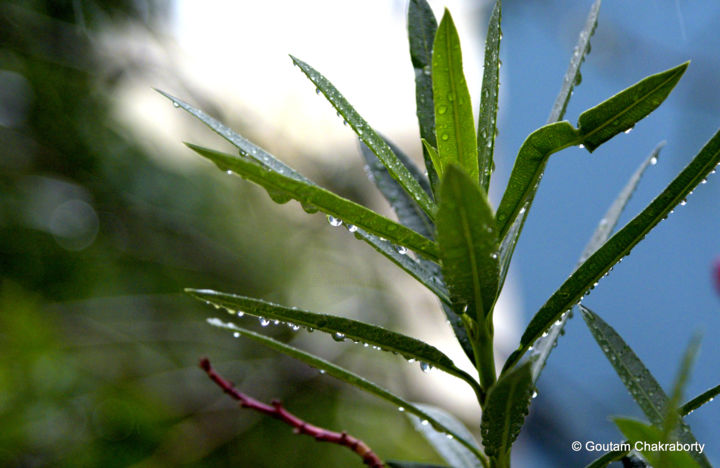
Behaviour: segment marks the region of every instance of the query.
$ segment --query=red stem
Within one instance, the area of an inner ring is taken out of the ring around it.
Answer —
[[[297,434],[304,434],[314,437],[317,441],[334,443],[347,447],[362,457],[364,463],[372,468],[381,468],[385,466],[381,459],[362,441],[344,432],[338,433],[315,426],[304,421],[286,410],[279,400],[273,400],[269,406],[241,392],[230,382],[226,380],[215,371],[206,357],[200,360],[200,366],[207,374],[210,379],[214,382],[227,394],[239,402],[241,407],[254,410],[280,420],[293,427],[293,432]]]

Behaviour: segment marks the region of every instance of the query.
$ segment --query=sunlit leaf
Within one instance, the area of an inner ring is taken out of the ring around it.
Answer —
[[[229,170],[265,188],[285,193],[305,206],[313,207],[337,218],[350,225],[356,226],[406,247],[432,260],[438,260],[438,246],[431,240],[402,225],[388,219],[363,206],[339,196],[316,185],[294,179],[277,172],[271,171],[249,160],[190,144],[186,144],[192,149],[212,161],[223,170]]]
[[[679,413],[683,416],[687,415],[707,403],[713,401],[716,396],[720,393],[720,385],[718,385],[704,392],[700,395],[694,398],[686,403],[679,409]]]
[[[433,217],[435,209],[435,205],[431,198],[422,188],[419,183],[393,152],[387,144],[355,110],[341,93],[321,74],[303,61],[291,56],[292,60],[315,85],[319,90],[353,130],[361,141],[367,145],[385,166],[390,174],[407,192],[418,204],[428,216]]]
[[[644,458],[648,460],[654,468],[697,468],[701,466],[688,452],[682,451],[672,451],[652,449],[653,445],[666,443],[661,436],[661,431],[655,427],[636,420],[624,418],[615,418],[614,422],[633,447],[638,447]]]
[[[456,164],[473,180],[478,181],[478,155],[471,99],[463,73],[461,52],[458,34],[449,12],[446,9],[435,36],[432,58],[432,81],[435,112],[435,126],[438,156],[441,166],[436,168],[439,174],[444,173],[449,164]]]
[[[483,75],[477,137],[480,184],[487,194],[489,188],[491,176],[494,166],[493,156],[497,125],[497,118],[499,87],[500,60],[501,24],[501,0],[497,0],[491,14],[486,37]]]

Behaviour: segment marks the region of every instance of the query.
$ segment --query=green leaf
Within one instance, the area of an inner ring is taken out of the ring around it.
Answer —
[[[229,330],[236,334],[250,339],[264,346],[299,360],[355,387],[387,401],[406,412],[415,415],[440,431],[451,435],[478,457],[482,457],[475,444],[441,423],[418,407],[360,376],[321,358],[284,343],[240,327],[232,323],[226,322],[216,318],[211,318],[206,321],[211,325]]]
[[[531,371],[531,362],[527,362],[503,375],[488,393],[482,415],[481,428],[482,438],[486,454],[492,458],[502,458],[508,454],[523,425],[534,390]]]
[[[717,132],[681,173],[646,208],[606,242],[579,267],[547,301],[534,316],[521,338],[519,349],[512,353],[506,362],[504,369],[508,369],[516,363],[533,343],[557,320],[576,303],[620,260],[638,243],[700,184],[713,171],[720,161],[720,132]]]
[[[497,0],[491,14],[485,44],[484,68],[481,95],[481,101],[479,113],[477,138],[480,184],[488,194],[492,171],[494,167],[493,156],[497,125],[496,125],[498,105],[500,61],[499,57],[501,37],[501,0]]]
[[[190,148],[212,161],[223,170],[231,170],[244,178],[265,188],[282,192],[306,206],[313,207],[337,218],[342,219],[345,223],[353,225],[390,240],[395,243],[406,247],[432,260],[438,260],[438,247],[434,242],[404,226],[379,215],[368,208],[346,199],[313,184],[309,184],[269,170],[251,161],[209,149],[186,143]]]
[[[372,151],[361,141],[361,153],[369,171],[368,176],[389,203],[402,224],[428,238],[432,239],[434,235],[434,224],[413,200],[389,173],[387,169]],[[430,188],[427,180],[408,157],[394,145],[388,141],[386,141],[403,165],[410,171],[426,192],[430,193]]]
[[[231,129],[202,111],[179,99],[171,95],[160,90],[156,89],[156,91],[172,101],[173,105],[186,111],[207,125],[208,127],[221,136],[238,149],[242,155],[255,160],[264,166],[276,172],[283,174],[294,179],[311,183],[310,181],[292,168],[277,159],[271,154],[246,139]]]
[[[568,122],[564,121],[550,124],[542,127],[529,135],[522,145],[517,157],[506,189],[497,211],[497,218],[499,238],[503,239],[518,215],[525,208],[524,214],[529,208],[529,204],[535,193],[547,161],[550,155],[576,143],[578,138],[578,133]]]
[[[618,196],[611,205],[597,227],[590,240],[584,249],[577,264],[578,267],[607,240],[615,227],[624,209],[635,190],[647,168],[655,164],[665,142],[660,142],[636,170]],[[553,324],[546,334],[537,340],[534,345],[535,354],[538,358],[534,361],[533,370],[533,381],[536,382],[558,340],[571,314],[567,314]]]
[[[670,402],[662,388],[641,360],[620,336],[617,332],[587,307],[580,305],[586,323],[596,341],[637,404],[653,425],[658,428],[658,437],[662,436],[661,429],[665,420]],[[692,444],[697,442],[690,429],[681,419],[677,438],[681,443]],[[702,454],[693,452],[693,458],[704,467],[710,467],[709,460]],[[635,441],[648,439],[636,439],[623,431],[628,440]]]
[[[684,416],[689,414],[703,405],[707,403],[712,401],[720,392],[720,385],[718,385],[704,392],[700,395],[694,398],[683,405],[679,410],[680,415]]]
[[[554,103],[549,117],[547,123],[553,123],[562,119],[575,86],[579,85],[582,79],[580,68],[590,50],[590,40],[596,28],[601,4],[601,0],[596,0],[592,5],[584,26],[580,34],[572,55],[569,66],[563,78],[561,89]]]
[[[673,385],[673,389],[667,404],[662,429],[662,436],[664,440],[668,440],[672,431],[676,428],[677,424],[681,417],[678,410],[688,380],[690,375],[691,369],[697,355],[700,343],[700,336],[696,334],[689,344],[684,354],[678,374]]]
[[[241,312],[258,317],[282,322],[328,333],[337,341],[351,340],[379,347],[383,350],[399,354],[408,359],[415,359],[426,365],[439,369],[467,382],[476,392],[481,393],[477,382],[465,372],[457,368],[450,358],[434,347],[422,341],[370,324],[331,315],[319,314],[299,309],[286,307],[258,299],[209,290],[186,289],[187,293],[200,300],[233,313]]]
[[[578,129],[582,137],[582,143],[587,150],[591,152],[603,143],[619,133],[630,129],[640,120],[657,108],[665,99],[675,86],[689,65],[689,61],[678,66],[663,72],[649,76],[632,86],[624,90],[595,107],[586,111],[580,115],[578,122]]]
[[[416,430],[422,434],[434,448],[439,455],[453,468],[479,468],[487,465],[486,461],[478,458],[475,452],[472,452],[453,438],[444,433],[437,431],[428,424],[423,424],[420,418],[413,415],[408,415]],[[435,419],[467,440],[474,440],[473,436],[459,420],[447,412],[434,406],[423,404],[416,404],[416,406]],[[479,452],[479,447],[475,447]]]
[[[416,106],[416,111],[421,138],[429,142],[432,147],[436,146],[433,92],[431,71],[432,57],[432,48],[437,28],[437,22],[431,8],[426,0],[411,0],[408,9],[408,33],[411,59],[415,74]],[[424,159],[430,182],[434,193],[439,182],[438,176],[427,149],[423,148]]]
[[[639,448],[644,458],[656,468],[696,468],[702,466],[691,455],[691,453],[683,451],[675,451],[659,450],[660,444],[666,443],[661,436],[661,431],[655,427],[636,420],[624,418],[615,418],[614,422],[629,441],[634,448]],[[655,449],[652,448],[653,444],[655,444]]]
[[[340,92],[325,77],[303,61],[291,56],[292,60],[317,87],[358,136],[362,142],[367,145],[385,166],[390,174],[418,204],[429,217],[434,217],[435,205],[431,198],[422,188],[419,182],[398,158],[387,144],[354,109]]]
[[[627,455],[631,451],[627,450],[617,450],[615,451],[611,451],[606,453],[589,464],[584,468],[605,468],[612,462],[620,460]]]
[[[482,189],[461,170],[453,165],[449,165],[440,184],[440,201],[436,219],[437,235],[442,263],[442,271],[457,312],[461,313],[466,305],[468,315],[477,321],[484,324],[492,320],[491,313],[496,297],[498,276],[498,267],[497,252],[498,243],[493,214],[486,196]]]
[[[461,52],[458,34],[449,12],[446,9],[437,31],[433,47],[432,62],[432,80],[435,111],[435,127],[438,153],[441,166],[435,168],[441,175],[451,163],[457,164],[474,180],[479,180],[478,157],[472,107],[470,96],[463,73]]]

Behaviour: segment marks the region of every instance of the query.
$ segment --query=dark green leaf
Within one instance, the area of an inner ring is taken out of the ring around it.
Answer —
[[[720,132],[717,132],[681,173],[639,214],[607,241],[578,268],[548,300],[535,315],[522,336],[519,349],[509,356],[504,368],[507,369],[514,365],[533,343],[557,320],[586,294],[616,263],[630,252],[632,248],[644,238],[646,234],[668,215],[680,203],[713,171],[720,161]]]
[[[615,227],[624,209],[640,181],[646,169],[657,162],[658,155],[665,143],[661,141],[637,169],[605,214],[582,253],[577,265],[578,267],[607,240]],[[534,348],[537,358],[533,366],[533,381],[536,382],[569,318],[571,314],[567,314],[553,324],[549,331],[535,342]]]
[[[313,207],[337,218],[342,219],[345,223],[362,228],[372,233],[386,238],[432,260],[438,260],[438,251],[437,246],[434,242],[402,225],[383,217],[363,206],[339,196],[315,185],[306,183],[269,170],[251,161],[191,144],[186,144],[192,149],[212,161],[223,170],[230,170],[244,178],[253,182],[267,189],[283,192],[306,206]]]
[[[561,90],[554,103],[547,123],[553,123],[562,119],[575,86],[580,84],[581,78],[580,68],[590,50],[590,40],[596,28],[601,4],[601,0],[596,0],[592,6],[574,49],[568,69],[564,75]]]
[[[387,144],[354,109],[340,92],[325,77],[303,61],[291,56],[292,60],[317,87],[358,136],[362,142],[367,145],[385,166],[390,174],[418,204],[431,219],[435,210],[435,204],[429,196],[422,188],[419,182],[398,158]]]
[[[422,341],[370,324],[331,315],[319,314],[294,308],[285,307],[258,299],[209,290],[185,289],[189,294],[200,300],[233,313],[241,312],[258,317],[273,320],[278,320],[285,323],[325,332],[331,335],[338,341],[350,340],[369,344],[390,352],[397,353],[408,359],[415,359],[426,365],[437,368],[467,382],[476,392],[480,392],[477,382],[469,375],[456,367],[452,360],[436,348]]]
[[[492,458],[502,457],[507,454],[522,428],[534,390],[531,371],[531,362],[529,361],[515,368],[501,377],[488,393],[482,415],[481,432],[486,454]]]
[[[432,10],[426,0],[411,0],[408,9],[408,29],[410,53],[415,75],[416,103],[416,110],[421,138],[429,142],[432,147],[436,146],[432,79],[431,75],[432,53],[432,48],[437,28],[437,23]],[[433,163],[427,150],[423,147],[423,153],[429,179],[434,192],[439,181]]]
[[[416,430],[420,432],[451,467],[456,468],[480,468],[485,465],[484,460],[480,460],[475,453],[468,450],[468,449],[453,438],[449,438],[446,433],[439,432],[433,428],[428,424],[423,424],[419,418],[413,415],[409,416]],[[459,420],[447,412],[434,406],[423,404],[416,404],[416,406],[453,431],[461,435],[467,440],[473,440],[473,436]]]
[[[462,67],[462,58],[458,34],[449,12],[446,9],[435,36],[432,59],[432,79],[435,114],[435,127],[438,153],[441,166],[435,168],[441,180],[444,172],[449,164],[455,163],[474,180],[479,181],[478,156],[472,106]]]
[[[361,152],[369,171],[368,175],[392,207],[400,222],[407,227],[431,239],[434,235],[434,225],[427,216],[389,173],[387,169],[372,151],[361,141]],[[430,188],[426,178],[406,155],[390,142],[386,141],[403,165],[410,171],[426,192],[430,193]]]
[[[611,451],[606,453],[589,464],[584,468],[605,468],[611,463],[619,460],[626,456],[629,452],[629,450],[617,450],[615,451]]]
[[[704,392],[699,396],[694,398],[686,403],[679,409],[679,413],[684,416],[689,414],[703,405],[713,400],[720,392],[720,385],[718,385]]]
[[[497,0],[491,14],[485,44],[484,71],[482,85],[477,138],[480,184],[487,194],[489,188],[491,176],[494,167],[493,156],[497,125],[496,124],[498,105],[500,60],[499,56],[501,37],[501,0]]]
[[[690,62],[688,62],[663,72],[648,77],[619,93],[595,107],[586,111],[580,115],[578,122],[578,130],[582,137],[582,143],[587,150],[591,152],[603,143],[619,133],[630,129],[640,120],[657,108],[665,99],[675,86],[685,71]]]
[[[492,210],[485,194],[475,181],[454,165],[449,165],[441,182],[439,207],[436,219],[438,241],[441,253],[443,275],[450,291],[451,299],[460,313],[466,305],[468,315],[477,321],[484,324],[491,319],[491,313],[496,297],[498,277],[498,263],[497,254],[498,242]]]
[[[657,427],[658,437],[662,437],[661,429],[664,423],[670,403],[665,393],[657,381],[640,359],[613,328],[585,306],[580,305],[584,319],[593,336],[635,401],[653,425]],[[689,427],[680,419],[677,434],[677,440],[684,443],[693,444],[697,442]],[[702,454],[693,452],[693,458],[704,467],[710,467],[709,460]],[[623,431],[628,440],[635,441],[648,439],[635,439]]]
[[[648,460],[654,468],[697,468],[701,466],[693,457],[692,453],[699,454],[694,452],[658,450],[652,448],[652,444],[661,444],[666,443],[661,436],[661,431],[655,427],[636,420],[623,418],[614,418],[615,423],[631,444],[631,446],[639,448],[644,458]]]
[[[474,443],[465,439],[462,435],[448,428],[418,407],[360,376],[321,358],[276,340],[240,327],[232,323],[226,322],[216,318],[207,319],[209,324],[232,331],[235,335],[246,337],[262,345],[301,361],[353,386],[387,401],[406,412],[415,415],[440,431],[451,435],[478,457],[483,457]]]
[[[548,124],[530,134],[522,145],[517,157],[505,192],[498,208],[496,217],[498,225],[499,238],[503,239],[514,221],[524,207],[526,212],[529,208],[528,204],[534,195],[548,159],[550,155],[567,147],[577,143],[578,133],[567,121]]]

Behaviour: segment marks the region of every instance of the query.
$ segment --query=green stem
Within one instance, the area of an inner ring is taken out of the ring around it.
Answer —
[[[483,390],[483,394],[486,395],[488,391],[496,382],[496,375],[494,359],[493,334],[490,328],[471,319],[467,314],[463,314],[461,318],[466,329],[472,346],[475,359],[475,365],[478,370],[480,380],[480,384]],[[482,407],[484,404],[484,398],[480,403]]]
[[[491,458],[490,465],[491,468],[510,468],[510,452],[508,451],[507,453]]]

